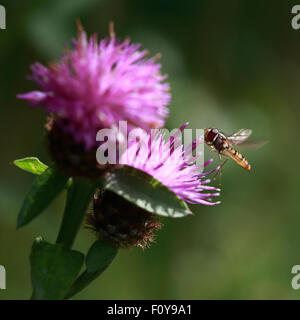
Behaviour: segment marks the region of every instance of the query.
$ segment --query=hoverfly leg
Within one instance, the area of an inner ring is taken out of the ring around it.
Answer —
[[[219,160],[220,164],[219,173],[219,185],[221,185],[221,180],[222,170],[223,164],[222,163],[222,159],[220,153],[218,153]]]
[[[213,178],[213,180],[215,180],[217,175],[219,174],[219,185],[221,185],[221,181],[222,169],[223,167],[227,162],[229,158],[226,157],[226,158],[227,159],[222,162],[221,154],[219,153],[218,153],[220,164],[220,166],[218,172],[217,171]]]
[[[218,172],[217,171],[213,178],[213,180],[215,180],[217,175],[219,175],[219,185],[221,185],[221,174],[223,173],[221,173],[223,165],[224,165],[225,161],[224,162],[223,164],[222,161],[221,155],[219,152],[218,155],[220,164]]]

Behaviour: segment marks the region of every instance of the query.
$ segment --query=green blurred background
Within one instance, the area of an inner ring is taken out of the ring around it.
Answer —
[[[59,58],[64,46],[76,35],[75,19],[80,18],[88,33],[96,32],[102,37],[108,35],[108,23],[114,20],[117,36],[129,36],[135,42],[140,42],[153,54],[160,52],[162,56],[163,71],[168,73],[173,97],[167,127],[174,128],[189,120],[192,128],[217,127],[229,133],[240,128],[252,128],[254,138],[268,139],[269,143],[259,150],[245,152],[253,168],[250,174],[232,162],[224,167],[222,186],[221,205],[213,207],[198,206],[194,208],[195,216],[176,220],[164,219],[165,225],[151,249],[133,249],[121,251],[111,267],[92,285],[75,297],[79,299],[299,299],[300,292],[291,288],[291,267],[300,263],[299,170],[297,166],[299,155],[300,32],[291,28],[291,8],[295,3],[287,1],[263,1],[153,0],[149,1],[127,0],[46,0],[0,1],[7,9],[7,30],[0,30],[0,135],[1,155],[0,178],[0,264],[7,268],[7,290],[0,290],[0,299],[27,299],[30,295],[30,274],[28,257],[33,239],[41,234],[49,241],[54,241],[61,220],[65,194],[61,195],[45,213],[28,226],[16,231],[16,219],[24,197],[34,177],[9,165],[9,161],[26,156],[37,156],[45,162],[49,162],[43,143],[43,128],[46,117],[41,109],[29,108],[25,102],[16,100],[16,94],[37,88],[34,84],[26,80],[30,64],[37,60],[45,63]],[[74,247],[85,252],[94,240],[89,232],[82,229]],[[216,156],[207,150],[206,157]]]

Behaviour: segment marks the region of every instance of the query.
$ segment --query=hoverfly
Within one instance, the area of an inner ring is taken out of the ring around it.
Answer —
[[[220,168],[219,173],[220,183],[221,185],[221,170],[225,163],[226,163],[227,159],[231,159],[235,161],[235,162],[250,173],[251,166],[247,159],[240,153],[236,150],[235,150],[234,146],[244,144],[251,134],[253,130],[247,129],[242,129],[228,136],[223,133],[221,133],[218,129],[214,128],[205,129],[204,141],[213,151],[218,152],[220,163]],[[255,148],[260,146],[265,143],[263,142],[254,144],[250,145],[249,143],[249,147]],[[226,159],[222,164],[222,156],[226,158]]]

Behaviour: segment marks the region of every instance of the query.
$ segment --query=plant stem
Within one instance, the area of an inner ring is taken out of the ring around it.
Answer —
[[[63,218],[57,239],[56,243],[61,244],[67,248],[71,248],[74,242],[76,236],[84,218],[87,209],[91,199],[95,191],[96,187],[92,183],[87,180],[80,178],[73,178],[73,182],[68,191],[66,205]]]

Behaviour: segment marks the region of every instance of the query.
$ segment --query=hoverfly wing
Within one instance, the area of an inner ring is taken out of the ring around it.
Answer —
[[[234,145],[238,145],[242,144],[248,139],[252,132],[252,130],[250,129],[240,129],[240,130],[228,136],[227,139]]]
[[[267,143],[268,143],[268,140],[249,140],[240,144],[239,149],[246,150],[255,150],[261,147]]]

